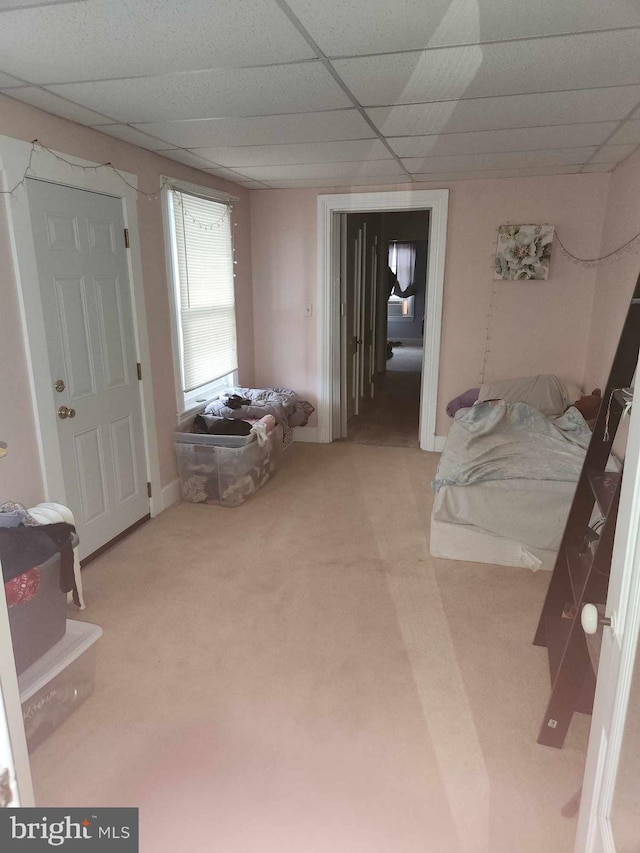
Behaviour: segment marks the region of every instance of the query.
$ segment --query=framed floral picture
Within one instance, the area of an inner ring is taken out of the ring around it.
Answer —
[[[551,246],[554,234],[554,225],[503,225],[498,228],[498,238],[495,259],[495,269],[494,280],[547,280],[549,272]]]

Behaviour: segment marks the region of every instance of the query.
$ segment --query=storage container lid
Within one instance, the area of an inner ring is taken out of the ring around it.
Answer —
[[[26,701],[73,662],[101,637],[103,631],[101,627],[97,625],[76,620],[66,620],[66,632],[62,639],[48,650],[45,654],[18,676],[18,681],[21,704]]]
[[[245,436],[200,434],[176,431],[174,434],[174,441],[179,444],[194,444],[206,446],[231,447],[234,448],[246,446],[256,440],[256,433],[251,433]]]

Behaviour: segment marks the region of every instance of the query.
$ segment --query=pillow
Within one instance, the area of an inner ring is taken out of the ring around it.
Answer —
[[[561,416],[572,401],[568,401],[565,388],[557,377],[549,374],[515,378],[496,382],[486,383],[481,386],[478,398],[480,402],[497,399],[502,399],[508,402],[524,402],[537,409],[548,417]]]
[[[451,417],[454,417],[457,411],[462,408],[466,408],[470,407],[478,400],[479,388],[475,388],[465,391],[464,393],[453,399],[447,404],[446,409],[447,414]]]

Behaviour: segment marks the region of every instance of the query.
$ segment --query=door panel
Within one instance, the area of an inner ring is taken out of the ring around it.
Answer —
[[[100,327],[100,338],[105,369],[105,386],[110,390],[128,385],[129,379],[127,369],[127,361],[120,289],[120,282],[116,279],[96,279],[96,291],[98,318]]]
[[[43,310],[52,386],[51,406],[74,409],[74,416],[56,419],[63,467],[66,496],[49,496],[67,503],[73,511],[80,538],[81,557],[90,554],[149,513],[149,505],[141,405],[136,366],[136,352],[121,200],[107,196],[30,179],[27,183]],[[53,390],[57,379],[64,383],[63,391]]]

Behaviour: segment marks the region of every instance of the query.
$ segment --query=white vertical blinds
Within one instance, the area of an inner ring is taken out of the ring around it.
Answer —
[[[237,369],[237,347],[235,313],[232,239],[231,234],[231,208],[229,204],[172,190],[171,197],[174,226],[179,303],[183,382],[183,392],[193,391],[228,374]]]

